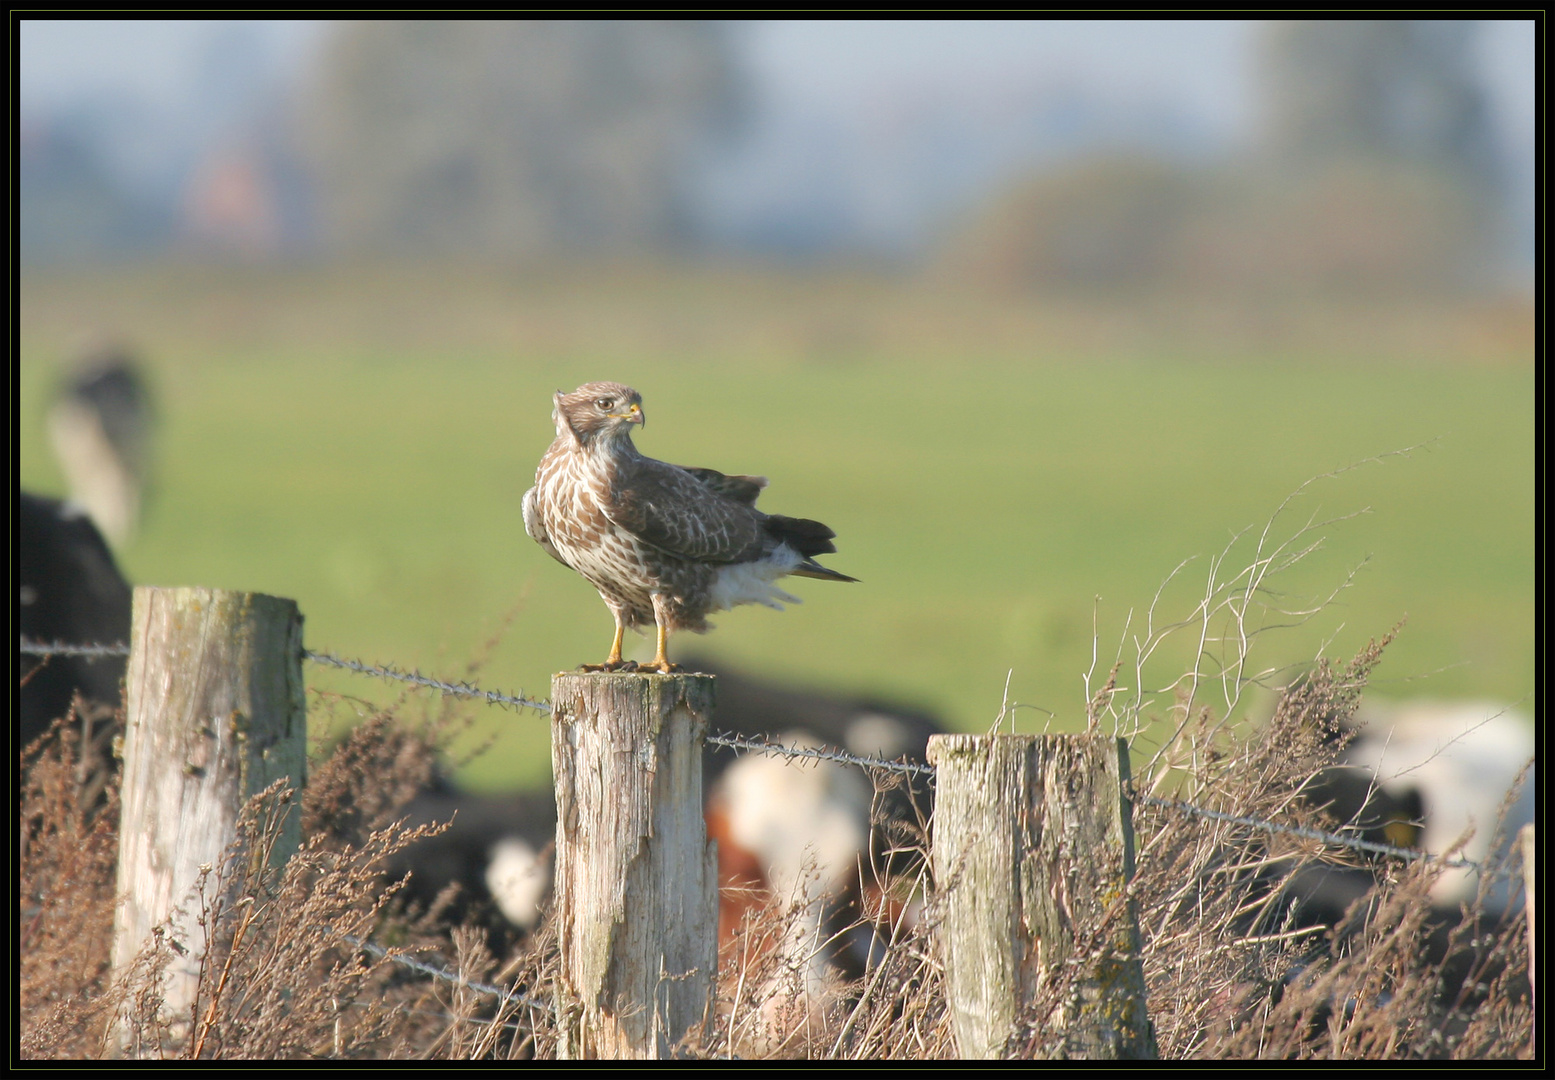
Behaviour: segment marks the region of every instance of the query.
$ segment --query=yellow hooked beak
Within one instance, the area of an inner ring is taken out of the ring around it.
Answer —
[[[618,418],[627,420],[629,423],[645,425],[646,421],[645,414],[640,405],[634,402],[630,404],[624,412],[612,414]]]

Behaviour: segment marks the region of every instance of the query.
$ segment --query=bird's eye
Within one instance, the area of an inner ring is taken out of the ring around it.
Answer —
[[[607,411],[613,408],[615,404],[614,400],[610,398],[601,398],[596,401],[596,405],[601,409]]]

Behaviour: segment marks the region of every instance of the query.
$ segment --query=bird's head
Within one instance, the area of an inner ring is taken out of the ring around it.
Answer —
[[[586,384],[569,394],[555,393],[553,418],[559,435],[569,431],[584,446],[601,443],[607,446],[623,443],[630,445],[630,430],[634,425],[645,424],[641,395],[630,387],[614,382],[594,382]]]

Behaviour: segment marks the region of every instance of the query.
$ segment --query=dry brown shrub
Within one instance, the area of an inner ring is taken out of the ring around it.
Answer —
[[[69,726],[28,752],[21,802],[21,1052],[26,1058],[91,1058],[117,1051],[109,1025],[119,1015],[140,1053],[204,1059],[549,1058],[556,1054],[554,939],[545,928],[508,957],[493,957],[478,931],[394,914],[394,888],[378,870],[386,855],[426,832],[392,825],[397,793],[414,793],[431,750],[384,715],[360,726],[317,766],[302,805],[310,840],[279,875],[263,859],[286,806],[277,790],[255,799],[243,816],[244,846],[206,883],[201,923],[210,937],[197,1001],[186,1017],[165,1017],[160,980],[183,942],[157,937],[129,973],[113,983],[107,971],[116,838],[114,788],[102,810],[82,810]],[[1274,898],[1286,873],[1313,860],[1357,859],[1342,848],[1142,801],[1136,808],[1138,870],[1132,891],[1142,933],[1149,1008],[1162,1058],[1516,1058],[1533,1054],[1525,919],[1516,913],[1498,927],[1467,920],[1447,933],[1459,942],[1449,963],[1421,963],[1421,940],[1432,931],[1432,863],[1381,863],[1377,895],[1334,932],[1284,926]],[[913,921],[898,915],[861,980],[832,980],[820,996],[778,947],[799,912],[774,900],[757,907],[722,956],[717,1008],[705,1030],[691,1033],[680,1052],[691,1058],[947,1059],[956,1056],[933,939],[935,909],[923,861],[908,860],[923,876],[905,890],[928,904]],[[1298,798],[1303,783],[1336,754],[1336,726],[1352,709],[1386,638],[1343,667],[1321,665],[1286,691],[1267,725],[1240,730],[1203,709],[1177,735],[1198,765],[1177,796],[1232,816],[1311,828],[1327,824]],[[1063,1043],[1051,1024],[1069,991],[1053,983],[1028,1010],[1024,1035],[1010,1049],[1021,1057],[1061,1056]],[[860,913],[844,934],[880,925],[883,911]],[[400,959],[450,972],[451,978],[431,977]]]
[[[239,1060],[338,1058],[526,1056],[550,1048],[542,1014],[527,997],[496,997],[471,989],[471,982],[495,977],[508,991],[517,983],[538,986],[546,954],[545,936],[498,968],[478,930],[407,917],[395,909],[396,885],[381,870],[387,857],[440,827],[403,828],[393,816],[429,779],[438,751],[426,727],[403,728],[390,712],[379,712],[354,729],[314,768],[299,809],[280,785],[250,799],[239,821],[239,844],[202,882],[195,898],[197,943],[157,933],[131,966],[114,978],[109,968],[118,841],[116,786],[108,785],[104,806],[84,797],[77,775],[79,735],[65,722],[24,753],[20,807],[21,1055],[26,1058],[164,1057]],[[184,1015],[168,1015],[164,993],[170,965],[192,949],[203,957],[194,1003]],[[285,814],[302,813],[307,841],[278,871],[271,856]],[[400,962],[407,958],[454,975],[440,981]]]
[[[875,911],[853,911],[851,921],[831,922],[818,933],[815,909],[765,892],[744,914],[740,928],[722,947],[713,1022],[682,1048],[691,1056],[747,1059],[938,1060],[955,1057],[941,986],[942,972],[934,952],[930,918],[907,903]],[[822,973],[810,965],[813,955],[825,956],[849,936],[878,937],[869,963],[859,979],[845,981],[834,967],[821,964]],[[922,893],[927,887],[921,879],[907,891]]]
[[[1147,611],[1129,663],[1124,651],[1088,710],[1092,726],[1110,718],[1135,755],[1136,898],[1151,1019],[1162,1058],[1414,1058],[1527,1056],[1532,1048],[1526,929],[1519,914],[1498,921],[1485,915],[1485,892],[1461,914],[1432,911],[1429,892],[1440,864],[1360,852],[1331,837],[1338,826],[1303,796],[1338,759],[1365,685],[1398,627],[1341,666],[1323,659],[1301,676],[1259,660],[1271,632],[1312,620],[1352,581],[1353,571],[1325,596],[1293,596],[1279,580],[1325,542],[1320,530],[1355,515],[1285,524],[1296,503],[1352,466],[1303,483],[1262,527],[1240,532],[1214,560],[1186,618],[1165,618],[1163,597],[1187,563],[1170,576]],[[1355,881],[1376,881],[1332,929],[1297,923],[1290,898],[1294,875],[1342,869]],[[1189,637],[1199,657],[1186,672],[1150,667],[1172,636]],[[1267,722],[1247,717],[1255,688],[1277,688],[1276,704]],[[1520,872],[1515,860],[1487,872]]]
[[[1134,890],[1140,906],[1151,1014],[1162,1057],[1296,1059],[1517,1058],[1532,1053],[1525,919],[1518,913],[1494,920],[1483,915],[1484,892],[1455,925],[1431,907],[1430,889],[1442,869],[1432,860],[1369,859],[1338,844],[1183,813],[1180,809],[1146,802],[1135,809],[1141,856]],[[1332,763],[1343,743],[1342,729],[1389,638],[1373,643],[1340,671],[1324,663],[1286,691],[1267,726],[1232,737],[1207,710],[1183,734],[1198,763],[1182,795],[1190,803],[1240,818],[1332,832],[1334,825],[1299,797],[1315,773]],[[1378,883],[1334,929],[1295,926],[1283,917],[1279,890],[1292,874],[1313,864],[1372,867]],[[1426,958],[1426,941],[1434,932],[1449,939],[1441,960]],[[1493,871],[1521,872],[1512,864]]]
[[[1144,800],[1134,809],[1139,852],[1134,892],[1139,905],[1150,1010],[1162,1058],[1202,1055],[1215,1031],[1259,989],[1278,986],[1321,933],[1269,924],[1279,883],[1305,856],[1294,839],[1241,824],[1207,819]],[[1353,710],[1363,675],[1381,651],[1375,645],[1338,677],[1326,663],[1283,695],[1267,727],[1242,737],[1228,731],[1211,710],[1203,708],[1178,737],[1184,755],[1195,763],[1177,794],[1181,801],[1228,815],[1296,826],[1314,824],[1296,795],[1308,778],[1334,761],[1336,721]]]
[[[81,738],[73,714],[23,750],[19,799],[17,996],[21,1057],[87,1057],[99,1042],[106,1019],[99,1002],[107,984],[113,920],[113,894],[118,853],[118,784],[105,783],[98,797],[87,797],[80,782]]]
[[[424,730],[403,728],[391,710],[375,710],[346,733],[326,759],[310,773],[303,803],[303,835],[311,836],[327,833],[347,842],[387,825],[438,773],[437,744]]]

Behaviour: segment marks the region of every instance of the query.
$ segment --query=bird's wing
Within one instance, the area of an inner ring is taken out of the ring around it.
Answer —
[[[692,475],[705,486],[726,497],[750,506],[754,505],[760,493],[769,483],[766,477],[735,474],[725,474],[710,468],[680,467],[683,471]]]
[[[710,473],[733,485],[735,492],[760,491],[753,478],[729,477],[702,469],[696,473],[653,459],[638,457],[619,461],[604,513],[612,522],[656,548],[682,558],[723,563],[744,561],[760,556],[764,546],[763,515],[749,504],[755,496],[733,498],[697,475]]]
[[[522,497],[522,515],[526,533],[557,561],[571,568],[570,564],[565,560],[550,540],[539,506],[539,494],[538,487],[531,487]]]

